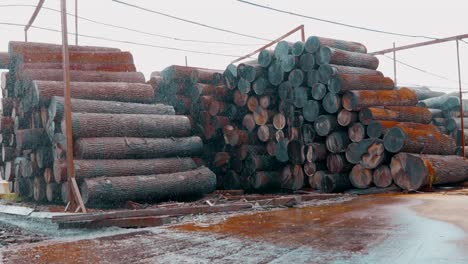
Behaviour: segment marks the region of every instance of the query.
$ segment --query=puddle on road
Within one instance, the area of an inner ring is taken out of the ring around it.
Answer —
[[[363,263],[426,263],[430,260],[452,261],[449,263],[468,263],[454,241],[464,239],[464,231],[451,224],[430,219],[418,215],[409,208],[424,202],[416,199],[403,199],[403,195],[393,195],[362,196],[345,203],[275,211],[231,217],[222,223],[208,226],[200,226],[196,224],[187,224],[173,227],[177,230],[220,233],[253,240],[266,241],[277,245],[292,246],[308,246],[330,257],[330,261],[337,261],[336,257],[341,258],[337,263],[354,263],[364,261]]]

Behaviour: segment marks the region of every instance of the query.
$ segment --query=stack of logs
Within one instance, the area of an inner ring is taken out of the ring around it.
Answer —
[[[214,107],[213,113],[223,112],[228,113],[230,123],[223,126],[223,151],[216,153],[212,164],[218,174],[218,185],[228,189],[239,188],[256,191],[280,189],[296,190],[308,185],[325,192],[339,192],[350,188],[389,187],[394,182],[403,189],[414,190],[426,185],[458,181],[467,175],[456,176],[444,170],[445,163],[457,163],[456,168],[463,170],[467,163],[455,156],[455,143],[453,139],[443,134],[433,125],[431,112],[427,108],[416,106],[418,99],[416,93],[407,88],[396,89],[392,80],[376,70],[379,63],[377,58],[368,54],[365,46],[359,43],[310,36],[306,42],[291,43],[284,41],[278,43],[275,49],[262,51],[256,60],[228,66],[223,75],[224,89],[220,86],[209,97],[208,101],[200,100],[200,107],[209,112]],[[205,125],[194,120],[195,125]],[[432,154],[422,156],[417,154]]]
[[[455,140],[457,145],[457,155],[462,155],[462,148],[465,148],[465,156],[468,157],[467,151],[468,151],[468,126],[468,100],[464,99],[462,104],[463,108],[463,119],[462,121],[460,106],[461,101],[458,92],[446,94],[447,93],[433,91],[427,87],[416,87],[412,88],[416,93],[419,101],[418,105],[421,106],[428,107],[432,114],[432,123],[439,128],[439,130],[445,134],[452,136]],[[464,140],[462,140],[462,136],[464,136]],[[462,134],[462,129],[465,132]]]
[[[69,202],[69,190],[66,161],[67,151],[74,154],[75,176],[78,182],[84,202],[89,205],[117,204],[128,201],[176,198],[180,196],[197,195],[214,191],[216,176],[193,158],[202,153],[203,145],[200,138],[192,136],[191,124],[187,117],[176,115],[173,106],[154,104],[154,89],[146,83],[143,74],[136,71],[132,55],[114,48],[75,46],[70,46],[70,63],[72,123],[73,150],[66,150],[66,128],[64,120],[64,93],[61,46],[37,43],[10,42],[9,49],[10,64],[8,75],[2,75],[2,87],[4,91],[1,131],[3,137],[2,154],[6,180],[10,181],[10,188],[24,198],[32,198],[36,201]]]

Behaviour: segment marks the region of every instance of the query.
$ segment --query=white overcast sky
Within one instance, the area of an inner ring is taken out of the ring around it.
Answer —
[[[252,0],[252,2],[302,14],[359,26],[413,35],[424,35],[439,38],[468,33],[468,0],[394,0],[390,1],[358,0],[349,1],[341,0],[316,1],[312,0]],[[123,0],[129,3],[222,28],[268,39],[274,39],[300,24],[305,24],[306,36],[313,35],[357,41],[365,44],[370,52],[391,47],[394,41],[398,45],[408,44],[425,41],[425,39],[394,36],[349,28],[278,13],[241,3],[235,0],[172,0],[168,1],[156,0]],[[136,29],[147,32],[181,38],[249,44],[258,44],[251,46],[234,46],[214,44],[205,44],[175,41],[95,24],[87,21],[79,21],[79,33],[89,35],[148,44],[235,55],[244,55],[264,44],[264,41],[238,36],[201,27],[129,7],[109,0],[79,0],[79,15],[88,18],[107,23]],[[398,52],[397,59],[425,70],[449,78],[447,80],[426,74],[398,64],[398,83],[407,84],[430,85],[446,91],[456,91],[458,76],[457,72],[455,43],[451,42],[432,46]],[[122,43],[118,43],[81,37],[78,42],[83,45],[97,45],[118,47],[133,53],[138,70],[143,72],[147,77],[152,72],[173,64],[184,64],[187,55],[189,66],[223,69],[235,58],[188,53]],[[33,11],[34,7],[5,7],[10,4],[26,4],[35,5],[39,1],[25,0],[0,0],[1,22],[8,22],[26,24]],[[9,40],[24,40],[23,28],[0,25],[0,49],[5,51]],[[60,18],[59,13],[42,9],[34,25],[60,29]],[[39,29],[30,29],[29,41],[61,43],[60,33],[47,32]],[[468,90],[468,44],[460,42],[462,77],[465,86],[464,90]],[[393,77],[393,65],[391,60],[380,56],[380,68],[388,77]],[[60,9],[60,0],[45,0],[45,7]],[[68,12],[74,12],[74,0],[68,0]],[[291,41],[299,40],[301,35],[295,34],[287,39]],[[69,28],[73,33],[73,18],[69,16]],[[69,38],[70,43],[74,43],[74,37]]]

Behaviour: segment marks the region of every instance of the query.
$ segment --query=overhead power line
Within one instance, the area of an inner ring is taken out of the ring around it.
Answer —
[[[82,34],[78,34],[78,36],[93,39],[102,40],[119,43],[129,44],[148,47],[163,49],[168,50],[180,51],[198,54],[212,55],[217,56],[237,58],[243,55],[238,55],[219,53],[200,51],[170,47],[150,44],[124,40],[120,40],[109,38],[95,36]],[[45,27],[35,26],[34,25],[30,27],[33,28],[46,31],[53,32],[61,33],[61,30],[53,29]],[[0,22],[0,25],[16,26],[23,27],[26,25],[24,24],[4,22]],[[75,34],[74,32],[70,32],[67,34],[74,36]]]
[[[432,39],[434,40],[438,38],[420,35],[414,35],[392,32],[375,29],[359,26],[357,26],[340,22],[309,16],[296,13],[289,11],[278,9],[271,7],[262,5],[247,1],[243,0],[236,0],[242,3],[258,7],[263,8],[268,10],[300,17],[318,21],[324,22],[341,26],[368,31],[385,34],[399,36],[415,38],[419,38]],[[115,1],[117,0],[112,0]]]
[[[78,16],[78,20],[79,19],[93,23],[110,27],[120,29],[151,36],[158,37],[171,40],[185,42],[201,43],[208,44],[216,44],[236,46],[257,46],[262,44],[253,44],[235,43],[219,41],[209,41],[205,40],[187,39],[181,38],[165,35],[153,33],[131,28],[112,24],[99,21],[81,16]],[[35,8],[35,5],[25,4],[7,4],[5,5],[0,5],[0,7],[30,7]],[[43,6],[42,9],[59,13],[61,12],[60,10],[48,7]],[[74,17],[75,14],[67,13],[68,16]]]
[[[142,7],[132,4],[128,3],[118,0],[111,0],[114,2],[129,6],[138,9],[163,16],[177,20],[192,24],[211,29],[219,31],[236,35],[265,41],[272,41],[269,39],[263,38],[252,35],[236,32],[234,31],[221,28],[212,26],[199,22],[175,16],[157,11]]]
[[[451,79],[447,77],[437,74],[433,73],[415,66],[409,64],[401,61],[400,60],[396,60],[396,62],[403,65],[413,69],[424,73],[438,78],[441,79],[449,81],[458,83],[458,80]],[[393,58],[387,55],[383,54],[382,56],[383,56],[388,59],[393,61]],[[464,83],[462,84],[468,85],[468,83]]]

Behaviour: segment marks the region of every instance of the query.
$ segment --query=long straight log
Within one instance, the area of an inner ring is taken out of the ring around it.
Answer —
[[[8,51],[11,57],[17,55],[27,52],[32,52],[32,51],[40,53],[47,52],[59,51],[62,49],[62,45],[46,43],[13,41],[10,41],[8,47]],[[83,46],[69,45],[69,51],[94,52],[120,52],[121,50],[117,48],[104,47],[94,46]]]
[[[444,92],[440,92],[432,91],[430,88],[426,87],[406,87],[411,90],[417,95],[418,99],[419,100],[423,100],[427,99],[442,96],[446,94]]]
[[[456,109],[460,106],[460,99],[456,96],[454,96],[446,94],[438,97],[430,98],[423,100],[419,101],[417,105],[423,107],[441,109],[442,111],[446,111]]]
[[[379,106],[415,106],[418,102],[415,94],[410,89],[403,88],[399,90],[379,91],[349,91],[345,93],[342,99],[343,105],[344,108],[349,111],[358,111],[364,107]]]
[[[196,168],[195,162],[190,158],[163,158],[159,159],[145,159],[141,160],[137,159],[117,160],[74,160],[76,178],[81,179],[97,177],[112,177],[125,176],[140,175],[161,174],[192,170]],[[56,160],[54,163],[54,175],[56,183],[63,183],[67,178],[67,170],[66,163],[61,160]]]
[[[372,55],[364,53],[352,52],[325,46],[319,49],[316,56],[318,64],[331,64],[348,66],[366,68],[374,70],[378,69],[379,62],[378,58]]]
[[[184,116],[158,115],[115,114],[76,113],[72,113],[72,133],[75,138],[92,137],[183,137],[191,135],[192,130],[189,119]],[[62,133],[66,131],[65,123],[62,120]]]
[[[427,124],[431,123],[432,118],[432,114],[427,108],[411,106],[389,106],[384,108],[370,107],[361,109],[359,113],[359,118],[361,122],[367,125],[373,120],[384,120],[388,121],[409,122]]]
[[[115,177],[111,178],[105,177],[86,179],[80,188],[83,198],[83,202],[87,204],[102,205],[106,203],[117,203],[129,200],[135,201],[146,200],[155,200],[178,199],[183,197],[198,196],[209,193],[215,190],[216,186],[216,176],[212,171],[205,167],[200,168],[189,171],[155,175],[142,175],[127,177]]]
[[[160,104],[152,105],[147,104],[127,103],[111,101],[103,101],[79,99],[71,99],[71,108],[72,112],[85,113],[97,113],[120,114],[142,114],[165,115],[175,115],[174,109],[172,106]],[[57,122],[61,122],[64,114],[64,98],[55,96],[51,98],[48,110],[48,117]]]
[[[356,164],[352,169],[349,175],[349,179],[352,185],[355,187],[359,189],[366,189],[370,187],[372,183],[373,177],[373,171],[369,169],[364,168],[361,164]]]
[[[342,192],[351,188],[352,186],[349,178],[347,173],[326,173],[325,171],[324,175],[322,175],[320,183],[321,183],[321,190],[326,193]]]
[[[399,153],[393,157],[390,166],[393,179],[396,184],[403,189],[409,191],[416,191],[425,186],[431,187],[434,185],[460,182],[468,180],[468,161],[463,158],[458,156],[424,155],[418,155],[407,153]]]
[[[435,126],[431,124],[425,124],[409,122],[387,121],[375,120],[371,121],[367,127],[367,133],[369,137],[374,138],[379,138],[387,133],[388,130],[394,127],[402,127],[414,129],[428,131],[426,132],[440,133],[439,129]]]
[[[103,72],[81,71],[70,71],[70,81],[75,82],[113,82],[136,83],[145,83],[144,75],[140,72]],[[21,80],[26,81],[38,80],[49,81],[63,81],[63,71],[60,69],[27,69],[17,73],[21,78]]]
[[[331,78],[340,74],[366,75],[383,76],[383,74],[379,71],[363,68],[347,66],[340,65],[326,64],[321,64],[318,69],[320,82],[328,84]]]
[[[120,72],[135,72],[137,67],[132,63],[70,63],[70,70],[81,71],[91,71]],[[51,62],[42,62],[40,63],[21,63],[19,70],[34,69],[63,69],[63,63]]]
[[[69,59],[71,64],[77,63],[87,64],[85,63],[94,64],[106,63],[123,64],[133,64],[133,55],[129,52],[86,52],[88,51],[81,52],[71,51],[69,54]],[[63,63],[63,55],[61,51],[57,50],[58,51],[42,52],[41,53],[35,52],[23,52],[20,57],[20,61],[24,63]]]
[[[437,132],[419,130],[403,127],[393,127],[384,135],[384,146],[387,151],[394,153],[402,152],[419,153],[429,154],[452,155],[455,153],[456,145],[454,140],[450,137]]]
[[[367,53],[367,49],[364,45],[360,43],[342,40],[327,38],[315,36],[312,36],[306,39],[305,46],[305,50],[310,53],[316,52],[323,46],[327,46],[343,50],[354,52]]]
[[[72,98],[79,99],[83,99],[109,101],[129,102],[136,103],[152,103],[154,96],[154,92],[151,86],[146,84],[130,83],[102,82],[97,83],[83,82],[72,82],[70,88]],[[63,96],[63,82],[47,81],[34,81],[34,86],[32,90],[32,96],[31,101],[33,104],[48,105],[53,96]]]
[[[328,91],[335,93],[344,93],[348,91],[355,90],[394,90],[394,83],[392,79],[384,76],[372,74],[338,74],[330,78],[328,85]]]
[[[200,83],[217,84],[221,84],[223,74],[222,71],[218,70],[209,69],[193,67],[177,65],[172,65],[167,67],[161,72],[161,76],[163,77],[165,81],[169,82],[170,81],[183,81],[188,80],[194,83],[198,82]],[[236,73],[237,75],[237,68]]]
[[[381,188],[385,188],[390,186],[393,182],[393,180],[390,168],[388,165],[381,165],[375,169],[373,173],[373,182],[377,187]]]
[[[81,138],[77,140],[74,145],[74,157],[78,159],[121,159],[144,158],[184,157],[196,156],[201,154],[203,149],[203,141],[198,137],[174,138],[142,138],[120,137],[104,137],[102,138]]]

